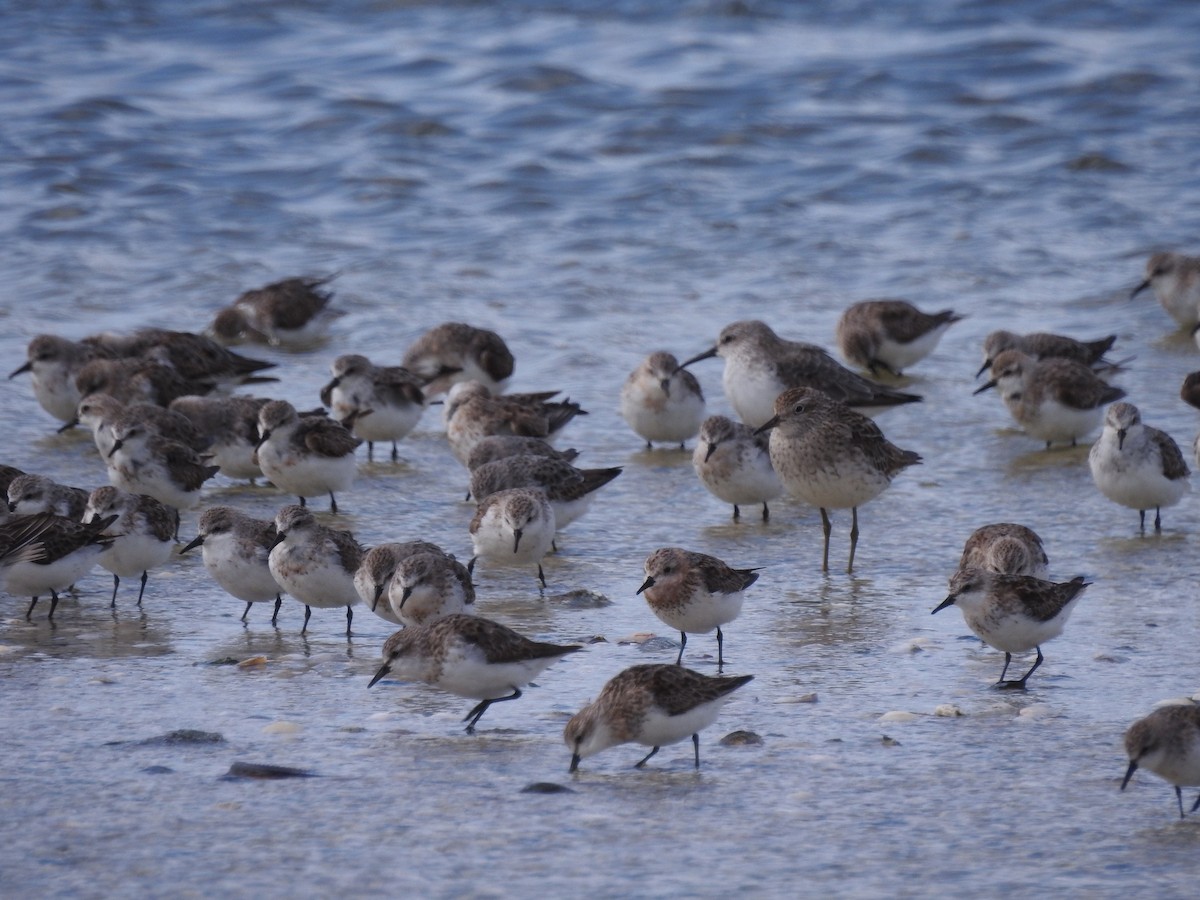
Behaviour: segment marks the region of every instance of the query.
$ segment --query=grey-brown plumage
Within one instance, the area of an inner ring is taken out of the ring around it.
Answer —
[[[621,474],[622,467],[579,469],[564,461],[542,456],[519,455],[503,458],[480,466],[472,471],[470,486],[472,496],[479,501],[498,491],[526,487],[541,488],[554,508],[556,527],[561,529],[584,513],[590,503],[591,495]]]
[[[246,622],[252,603],[275,600],[271,623],[275,626],[282,602],[281,589],[270,570],[269,556],[277,537],[275,522],[255,519],[232,507],[217,506],[208,508],[200,515],[196,537],[180,550],[181,555],[201,545],[205,568],[213,578],[227,593],[247,603],[241,619]]]
[[[868,370],[874,375],[882,370],[898,376],[905,369],[927,356],[936,346],[945,330],[963,317],[948,309],[935,313],[926,313],[904,300],[887,299],[863,301],[854,304],[844,311],[837,324],[836,337],[843,356],[848,361]]]
[[[719,356],[725,360],[723,383],[725,395],[743,422],[752,427],[759,427],[772,416],[773,402],[778,395],[789,388],[802,386],[815,388],[837,400],[854,407],[887,407],[921,400],[920,396],[895,390],[871,381],[841,365],[821,347],[813,344],[784,340],[764,323],[755,319],[731,323],[722,330],[714,347],[684,362],[683,367],[704,359]]]
[[[718,671],[724,670],[722,626],[732,621],[740,614],[743,603],[743,592],[759,579],[757,569],[735,569],[719,558],[677,547],[663,547],[652,552],[644,562],[645,579],[636,592],[645,597],[650,608],[661,621],[680,632],[681,644],[676,664],[680,665],[687,642],[687,633],[706,633],[716,629],[718,647]]]
[[[148,579],[149,570],[165,563],[171,556],[178,519],[178,512],[148,495],[127,493],[109,485],[93,490],[88,499],[85,520],[117,516],[116,520],[104,533],[113,538],[113,545],[100,557],[99,564],[113,574],[113,592],[110,606],[115,607],[121,577],[141,576],[137,604],[141,606]]]
[[[770,513],[768,503],[784,491],[770,460],[770,439],[767,433],[756,434],[754,428],[720,415],[709,417],[702,423],[692,460],[694,469],[702,484],[717,498],[733,505],[733,520],[740,519],[740,505],[762,503],[762,521],[768,521]]]
[[[389,588],[389,602],[393,611],[404,625],[423,625],[437,617],[469,611],[475,600],[475,592],[470,571],[452,555],[443,552],[423,551],[407,556],[397,566]]]
[[[318,523],[309,511],[300,505],[288,505],[279,510],[275,518],[277,535],[269,557],[270,571],[280,586],[294,598],[305,605],[305,617],[301,633],[305,633],[312,607],[325,608],[346,607],[347,628],[346,635],[350,638],[354,604],[361,600],[354,584],[354,577],[361,564],[364,550],[350,532],[331,528]]]
[[[485,464],[507,457],[521,455],[543,456],[572,463],[579,455],[579,451],[572,448],[561,450],[555,448],[542,438],[513,435],[493,435],[479,439],[466,460],[467,467],[472,471]]]
[[[1200,258],[1173,252],[1156,252],[1148,259],[1145,268],[1145,278],[1132,290],[1131,299],[1147,288],[1151,288],[1162,306],[1181,327],[1194,328],[1200,319]]]
[[[566,655],[583,649],[580,645],[562,645],[532,640],[505,626],[481,617],[456,614],[439,618],[426,625],[409,626],[391,636],[383,646],[384,661],[368,685],[370,687],[389,674],[406,681],[420,681],[462,697],[482,700],[465,717],[467,733],[472,733],[481,717],[493,703],[519,699],[522,689],[550,665]]]
[[[250,358],[232,351],[206,336],[194,333],[155,328],[143,328],[126,335],[106,333],[85,338],[83,342],[102,347],[123,358],[136,358],[151,359],[171,367],[186,381],[246,384],[278,380],[256,374],[277,365],[273,362]]]
[[[457,322],[448,322],[435,327],[418,338],[404,353],[401,365],[423,379],[427,396],[436,396],[447,391],[453,384],[464,381],[480,381],[492,391],[500,391],[514,370],[514,357],[503,340],[496,332]]]
[[[373,441],[391,441],[393,462],[398,458],[396,442],[406,436],[419,422],[426,402],[421,379],[403,367],[374,365],[367,357],[359,354],[346,354],[336,358],[331,365],[332,379],[320,391],[321,402],[331,409],[334,417],[368,443],[368,460],[373,459]]]
[[[80,423],[91,429],[97,448],[103,458],[111,449],[114,431],[134,421],[139,421],[147,425],[163,437],[186,445],[200,453],[209,447],[211,439],[189,419],[177,411],[149,402],[124,403],[107,394],[94,393],[86,396],[79,402],[76,419],[63,425],[61,432]],[[184,400],[201,398],[184,397],[179,399]]]
[[[21,470],[11,466],[0,464],[0,498],[7,498],[8,494],[8,487],[15,478],[26,473]],[[0,523],[4,522],[7,518],[7,503],[0,502]]]
[[[113,539],[103,534],[117,517],[111,516],[85,523],[53,514],[40,513],[32,517],[14,517],[4,526],[19,529],[24,522],[36,531],[40,551],[35,558],[14,562],[7,570],[6,591],[15,596],[32,597],[26,616],[27,621],[42,594],[50,593],[52,600],[49,616],[52,620],[59,599],[58,591],[72,585],[95,566],[101,554],[111,546]]]
[[[851,544],[847,571],[852,571],[858,536],[857,508],[882,493],[890,484],[894,476],[906,468],[921,462],[921,457],[915,452],[898,448],[888,440],[872,420],[816,389],[802,387],[786,390],[775,401],[775,415],[758,430],[771,429],[770,450],[772,465],[785,489],[790,495],[820,509],[824,534],[823,571],[828,571],[829,541],[831,530],[827,509],[852,508]]]
[[[298,495],[302,507],[306,497],[326,493],[330,495],[332,512],[337,512],[335,491],[348,489],[356,474],[355,450],[362,442],[340,423],[320,416],[300,416],[288,401],[276,400],[263,405],[259,413],[260,440],[257,449],[258,461],[265,475],[280,489]]]
[[[245,341],[288,346],[310,342],[319,338],[325,322],[337,314],[329,305],[333,296],[332,292],[323,289],[333,276],[321,277],[291,277],[242,293],[233,304],[218,311],[209,329],[215,339],[226,344]]]
[[[1042,539],[1029,527],[1012,523],[997,523],[980,527],[971,534],[965,543],[958,568],[963,569],[977,568],[1008,575],[1024,575],[1045,578],[1048,571],[1048,558],[1044,550]]]
[[[51,513],[79,521],[87,507],[89,490],[60,484],[47,477],[37,474],[22,474],[11,481],[8,487],[7,498],[9,512],[24,515],[40,513]]]
[[[364,553],[354,578],[356,589],[364,603],[374,612],[387,590],[398,567],[403,560],[415,554],[428,552],[446,556],[445,551],[438,545],[428,541],[416,540],[405,542],[388,542],[377,545]]]
[[[52,525],[55,519],[54,515],[48,513],[26,516],[19,516],[0,521],[0,588],[3,588],[5,570],[16,562],[34,562],[43,556],[43,549],[39,539],[41,534]]]
[[[214,397],[184,396],[171,402],[170,410],[187,418],[207,442],[206,453],[220,469],[221,474],[229,478],[254,480],[263,474],[255,459],[255,449],[259,440],[258,420],[261,408],[271,400],[264,398],[233,395]]]
[[[166,407],[176,398],[191,394],[205,395],[215,389],[217,383],[212,379],[188,380],[171,366],[155,360],[143,358],[127,358],[111,359],[103,358],[93,360],[81,368],[75,378],[75,384],[81,398],[93,394],[106,394],[125,404],[144,402]]]
[[[1027,680],[1043,661],[1040,644],[1061,634],[1066,622],[1082,592],[1090,584],[1081,576],[1062,584],[1022,575],[1001,575],[981,569],[966,569],[955,572],[950,581],[948,597],[932,611],[938,612],[952,605],[959,607],[969,628],[985,643],[1005,653],[1005,665],[996,686],[1023,689]],[[1037,658],[1030,670],[1018,681],[1004,681],[1013,652],[1023,652],[1036,648]]]
[[[511,435],[546,438],[556,433],[578,415],[588,414],[577,403],[569,400],[553,401],[547,399],[558,392],[520,395],[493,395],[486,385],[479,382],[463,382],[454,386],[446,401],[445,414],[448,440],[457,458],[465,465],[476,444],[485,437],[493,435]]]
[[[1162,706],[1131,725],[1124,735],[1124,745],[1129,762],[1121,787],[1123,791],[1138,768],[1147,768],[1174,786],[1181,820],[1184,816],[1181,786],[1200,786],[1200,707],[1193,703]],[[1194,813],[1200,806],[1200,795],[1190,809]]]
[[[176,509],[191,509],[199,502],[199,493],[203,484],[217,473],[218,469],[186,445],[164,438],[147,425],[137,420],[123,420],[113,431],[114,442],[106,460],[110,482],[117,487],[135,494],[146,494]]]
[[[41,334],[34,337],[27,346],[27,361],[8,375],[10,379],[30,371],[34,396],[45,411],[61,421],[67,422],[73,419],[82,395],[76,385],[76,377],[82,368],[94,359],[111,355],[106,349],[86,345],[54,335]]]
[[[1070,441],[1073,447],[1078,439],[1099,427],[1103,419],[1104,407],[1124,397],[1125,390],[1108,384],[1085,365],[1068,359],[1050,358],[1039,360],[1017,350],[1004,350],[992,362],[990,380],[973,393],[978,394],[995,387],[1013,418],[1028,434],[1045,442],[1048,449],[1054,442]]]
[[[991,367],[997,355],[1006,350],[1017,350],[1038,360],[1053,358],[1068,359],[1089,367],[1110,367],[1116,365],[1105,360],[1103,355],[1111,349],[1117,338],[1115,334],[1097,340],[1081,341],[1066,336],[1040,332],[1020,334],[1004,330],[997,330],[988,334],[984,341],[983,350],[984,361],[977,373],[976,378]]]
[[[653,747],[636,765],[639,769],[664,746],[691,737],[694,747],[695,768],[700,769],[698,732],[714,723],[720,710],[732,693],[753,679],[751,675],[732,677],[709,677],[677,665],[640,665],[627,668],[607,682],[598,697],[573,716],[564,729],[564,740],[572,754],[570,771],[575,772],[582,759],[614,745],[633,742]]]

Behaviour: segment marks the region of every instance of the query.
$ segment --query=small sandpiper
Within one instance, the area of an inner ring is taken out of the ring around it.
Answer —
[[[94,442],[102,459],[106,459],[115,440],[113,436],[114,429],[136,422],[144,424],[163,437],[182,443],[199,453],[207,451],[212,440],[188,418],[177,411],[146,402],[124,403],[107,394],[94,393],[86,396],[80,401],[75,419],[65,424],[59,431],[64,431],[79,424],[91,430]],[[186,397],[176,401],[206,399],[198,397]]]
[[[773,416],[774,400],[788,388],[804,386],[817,389],[834,399],[853,407],[878,409],[921,400],[920,396],[895,390],[871,381],[840,365],[822,348],[813,344],[784,340],[762,321],[750,320],[731,323],[722,330],[714,347],[682,363],[684,367],[701,360],[717,356],[725,360],[723,384],[726,397],[744,423],[757,429]]]
[[[1181,819],[1185,817],[1181,787],[1200,785],[1200,706],[1190,703],[1164,705],[1131,725],[1125,733],[1124,745],[1130,761],[1121,786],[1123,791],[1138,768],[1144,768],[1160,776],[1174,787]],[[1194,813],[1200,806],[1200,795],[1190,809]]]
[[[141,576],[137,604],[141,606],[150,570],[167,562],[172,554],[177,515],[175,510],[144,494],[133,494],[106,485],[91,492],[84,517],[85,522],[117,515],[117,519],[103,534],[113,538],[112,546],[99,557],[99,564],[113,574],[113,592],[110,607],[115,607],[121,577]]]
[[[388,589],[388,602],[395,615],[403,625],[421,625],[447,615],[473,612],[475,593],[470,571],[453,556],[442,552],[423,551],[408,556],[399,563]]]
[[[178,510],[189,510],[198,504],[203,484],[217,473],[219,467],[210,465],[189,447],[161,436],[146,424],[135,419],[125,419],[113,431],[114,442],[106,460],[109,480],[112,485],[128,492],[147,495]]]
[[[983,344],[983,362],[975,377],[981,375],[993,365],[995,357],[1005,350],[1019,351],[1037,360],[1056,358],[1072,360],[1095,370],[1116,369],[1120,364],[1105,359],[1104,354],[1110,350],[1117,338],[1116,334],[1095,340],[1081,341],[1066,336],[1040,332],[1020,334],[1004,330],[997,330],[988,334]]]
[[[320,392],[321,401],[331,409],[333,417],[349,428],[355,435],[368,443],[368,460],[373,460],[373,442],[390,440],[392,447],[391,457],[394,462],[399,458],[396,442],[408,435],[418,423],[425,408],[425,397],[421,387],[421,380],[403,367],[374,366],[367,357],[356,354],[338,356],[331,365],[332,378]]]
[[[340,423],[318,416],[300,416],[291,404],[283,400],[273,400],[259,410],[259,442],[257,448],[257,458],[264,474],[277,488],[300,497],[300,506],[305,506],[307,497],[329,493],[332,512],[337,513],[335,492],[349,490],[357,473],[355,452],[361,441]]]
[[[1151,288],[1164,309],[1181,328],[1194,329],[1200,322],[1200,258],[1172,252],[1159,252],[1152,255],[1146,263],[1144,280],[1135,287],[1130,295],[1131,299],[1147,288]]]
[[[208,440],[208,446],[203,451],[213,465],[219,466],[220,474],[230,479],[246,479],[253,482],[264,474],[257,461],[256,450],[259,439],[258,421],[260,409],[270,401],[264,398],[232,395],[215,397],[185,396],[172,401],[169,409],[187,419]]]
[[[27,361],[8,375],[10,379],[27,372],[31,373],[32,388],[35,398],[41,407],[53,417],[63,422],[74,420],[81,395],[76,384],[76,376],[85,365],[93,360],[108,355],[104,350],[54,335],[42,334],[33,338],[27,346]]]
[[[87,510],[89,491],[81,488],[60,484],[45,476],[25,472],[10,480],[7,491],[7,507],[9,512],[19,515],[32,515],[38,513],[51,513],[79,521]]]
[[[244,623],[253,603],[275,601],[271,624],[275,626],[282,601],[282,589],[271,571],[269,558],[277,536],[275,522],[255,519],[232,507],[216,506],[207,508],[199,517],[197,536],[180,550],[181,555],[201,545],[204,566],[219,586],[232,596],[247,604],[241,619]]]
[[[757,569],[735,569],[716,557],[675,547],[663,547],[650,554],[644,564],[645,579],[636,592],[645,596],[652,612],[662,621],[680,632],[681,644],[676,664],[680,665],[689,633],[701,634],[716,630],[718,649],[718,673],[724,668],[722,626],[734,620],[741,612],[745,590],[759,579]]]
[[[1048,573],[1048,558],[1044,550],[1042,540],[1038,534],[1028,527],[1012,523],[997,523],[980,527],[971,534],[965,543],[958,567],[960,570],[978,568],[1005,575],[1025,575],[1045,580]]]
[[[653,748],[634,766],[639,769],[664,746],[682,741],[690,736],[694,747],[694,766],[700,769],[699,732],[713,724],[732,693],[752,680],[753,675],[710,677],[676,665],[633,665],[606,682],[597,698],[574,715],[565,726],[564,740],[572,754],[569,772],[576,772],[581,760],[610,747],[631,742]]]
[[[275,518],[276,537],[269,555],[270,572],[282,589],[305,606],[305,615],[301,633],[305,633],[312,609],[346,607],[346,635],[350,638],[354,605],[361,600],[354,584],[354,577],[361,563],[363,550],[350,532],[330,528],[319,524],[308,510],[298,505],[288,505],[279,510]]]
[[[627,378],[620,392],[620,413],[632,430],[646,441],[647,449],[651,449],[654,442],[677,444],[683,449],[686,441],[696,435],[706,412],[705,400],[699,383],[692,373],[680,367],[677,358],[665,350],[650,354]]]
[[[48,618],[52,619],[59,600],[58,592],[74,584],[94,568],[102,554],[111,546],[113,539],[103,534],[118,517],[110,516],[86,523],[52,514],[39,513],[29,517],[14,517],[5,524],[6,529],[20,529],[24,523],[38,530],[37,540],[42,550],[35,558],[22,559],[7,567],[5,591],[14,596],[32,598],[25,617],[28,621],[40,597],[48,592],[51,596],[51,606]]]
[[[329,322],[343,314],[330,306],[332,292],[323,289],[333,276],[321,277],[291,277],[243,293],[229,306],[218,311],[208,331],[222,345],[249,342],[276,345],[288,349],[299,349],[317,344],[325,338]]]
[[[480,439],[469,454],[466,463],[468,470],[473,471],[484,464],[508,457],[521,455],[544,456],[572,463],[579,455],[579,451],[572,448],[561,450],[555,448],[543,438],[513,435],[492,435]]]
[[[1081,576],[1062,584],[1022,575],[1000,575],[981,569],[967,569],[956,572],[950,581],[948,597],[931,612],[936,613],[952,605],[958,605],[969,628],[986,644],[1005,653],[1005,664],[996,687],[1025,689],[1026,681],[1043,662],[1040,644],[1060,635],[1083,590],[1090,585]],[[1018,681],[1004,681],[1013,654],[1031,650],[1036,649],[1036,662]]]
[[[1070,442],[1071,446],[1101,425],[1105,407],[1125,396],[1125,390],[1108,384],[1084,364],[1061,358],[1048,358],[1040,361],[1017,350],[1004,350],[991,363],[991,380],[973,392],[979,394],[996,386],[1013,419],[1031,436],[1044,441],[1048,450],[1054,442]]]
[[[457,614],[439,618],[426,625],[409,626],[393,634],[383,645],[383,663],[369,683],[368,688],[389,675],[403,681],[419,681],[461,697],[481,700],[465,717],[467,734],[472,734],[481,717],[493,703],[519,699],[522,695],[521,688],[530,684],[540,673],[563,657],[582,649],[581,645],[561,645],[531,640],[503,625],[481,617]]]
[[[515,488],[492,493],[479,502],[469,528],[475,552],[467,567],[473,573],[476,560],[482,558],[491,563],[511,566],[536,564],[539,580],[543,590],[547,585],[540,562],[551,548],[556,532],[556,524],[554,511],[544,491],[536,488]]]
[[[733,520],[740,519],[740,505],[762,504],[762,521],[769,521],[768,502],[783,494],[783,486],[771,463],[768,433],[756,434],[753,428],[720,415],[709,417],[702,423],[692,460],[695,472],[706,489],[720,500],[733,505]]]
[[[457,459],[465,465],[477,443],[486,437],[496,435],[513,435],[549,439],[576,416],[588,414],[578,404],[569,400],[551,401],[557,391],[516,395],[493,395],[483,383],[471,381],[455,384],[446,398],[445,415],[447,438]]]
[[[542,456],[517,455],[503,458],[478,467],[472,471],[470,485],[471,494],[477,502],[498,491],[521,487],[539,488],[544,491],[554,510],[556,530],[561,530],[586,512],[596,492],[621,474],[622,467],[580,469],[567,462]]]
[[[907,301],[895,299],[859,301],[846,309],[837,322],[836,338],[843,357],[849,362],[867,370],[874,376],[881,370],[895,376],[901,376],[903,371],[928,356],[936,347],[949,326],[963,318],[950,309],[934,313],[925,313]]]
[[[890,443],[872,420],[815,389],[802,387],[788,389],[776,399],[775,416],[759,427],[759,433],[771,428],[770,455],[774,469],[789,494],[820,509],[824,536],[822,571],[827,572],[831,526],[827,510],[852,508],[851,542],[847,571],[852,572],[859,532],[857,508],[881,494],[901,470],[921,462],[921,457],[913,451],[903,450]]]
[[[1102,433],[1089,452],[1089,466],[1096,485],[1106,497],[1116,503],[1139,511],[1140,531],[1145,532],[1145,512],[1152,507],[1155,511],[1154,525],[1156,533],[1161,531],[1161,508],[1175,505],[1190,488],[1188,477],[1190,473],[1177,443],[1165,432],[1143,424],[1137,406],[1119,401],[1108,408]]]
[[[449,322],[437,326],[421,336],[407,349],[402,358],[401,365],[424,381],[426,397],[435,397],[447,392],[454,383],[477,380],[494,393],[502,392],[514,369],[514,359],[503,339],[495,332],[461,323]]]

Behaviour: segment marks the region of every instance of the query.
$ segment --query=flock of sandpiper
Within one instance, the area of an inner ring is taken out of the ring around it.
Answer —
[[[0,524],[0,577],[8,594],[31,599],[26,618],[47,594],[52,617],[60,594],[98,564],[112,573],[114,606],[121,578],[140,577],[139,606],[151,570],[168,562],[179,540],[180,512],[196,508],[209,478],[263,479],[300,500],[263,522],[226,505],[204,508],[185,553],[200,547],[206,569],[224,590],[248,604],[274,602],[273,625],[285,592],[305,605],[304,629],[314,608],[345,607],[348,637],[357,603],[402,628],[387,640],[372,685],[386,676],[426,683],[477,702],[465,718],[470,733],[492,703],[513,700],[547,666],[582,647],[537,642],[473,612],[475,564],[528,566],[545,585],[541,564],[560,529],[585,511],[593,493],[619,475],[621,468],[581,469],[548,441],[583,409],[553,393],[504,394],[515,361],[499,334],[458,323],[438,325],[409,347],[398,366],[378,366],[357,353],[336,357],[318,409],[298,409],[287,401],[226,393],[230,387],[271,383],[270,364],[236,353],[227,345],[255,341],[285,348],[314,346],[336,315],[323,279],[292,278],[247,293],[217,315],[205,335],[146,328],[128,335],[102,334],[76,341],[39,334],[13,377],[29,372],[37,402],[64,425],[90,428],[111,484],[88,492],[0,465],[0,492],[7,492],[9,517]],[[667,351],[650,354],[620,388],[620,415],[647,444],[696,442],[691,460],[700,482],[739,516],[786,494],[819,509],[824,533],[823,571],[829,569],[831,509],[852,511],[847,570],[853,570],[859,535],[857,512],[921,457],[892,444],[866,413],[922,399],[844,368],[819,346],[786,340],[758,320],[724,326],[712,348],[681,363]],[[1116,337],[1084,342],[1053,334],[989,334],[981,370],[992,376],[976,393],[995,388],[1020,428],[1047,445],[1076,441],[1103,427],[1087,458],[1096,487],[1112,501],[1156,518],[1188,490],[1189,468],[1170,436],[1142,422],[1139,412],[1109,380],[1123,364],[1107,358]],[[681,666],[688,635],[716,632],[719,674],[724,667],[722,627],[736,618],[757,573],[681,547],[651,552],[640,589],[652,611],[682,637],[675,665],[636,665],[618,674],[565,727],[573,773],[582,758],[624,741],[652,747],[641,766],[664,745],[692,738],[699,768],[699,732],[714,722],[723,703],[753,676],[707,676]],[[365,551],[350,533],[317,522],[305,500],[347,491],[356,477],[358,446],[391,443],[391,457],[433,400],[443,397],[446,434],[452,453],[470,472],[472,559],[466,564],[427,541],[386,543]],[[1059,635],[1087,584],[1081,576],[1061,584],[1046,580],[1048,561],[1038,534],[1017,523],[980,526],[968,539],[947,597],[933,612],[956,604],[973,633],[1006,656],[998,687],[1022,689],[1043,660],[1040,644]],[[900,374],[930,353],[958,316],[950,310],[928,315],[902,300],[855,303],[839,320],[836,339],[846,361],[873,376]],[[1164,705],[1127,729],[1129,764],[1122,789],[1139,766],[1173,783],[1183,816],[1181,785],[1200,785],[1200,705]],[[1158,252],[1133,294],[1150,288],[1179,325],[1200,334],[1200,258]],[[707,415],[703,393],[688,367],[711,356],[724,360],[723,392],[740,420]],[[1013,654],[1033,651],[1037,659],[1019,679],[1005,680]],[[1184,381],[1182,399],[1200,408],[1200,371]]]

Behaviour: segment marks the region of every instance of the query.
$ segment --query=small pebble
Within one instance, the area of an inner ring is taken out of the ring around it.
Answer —
[[[265,726],[262,730],[264,734],[279,735],[293,735],[298,733],[303,729],[300,725],[296,723],[284,721],[278,721]]]
[[[938,717],[960,717],[965,715],[960,708],[952,704],[941,704],[935,707],[933,714]]]
[[[237,667],[243,669],[265,666],[269,660],[264,656],[256,656],[241,661],[237,663]]]
[[[520,793],[533,794],[548,794],[575,793],[574,790],[566,786],[550,782],[535,782],[527,785],[521,789]]]
[[[883,722],[889,722],[902,723],[914,721],[919,718],[915,713],[900,710],[888,712],[879,717],[878,721]]]
[[[885,747],[891,747],[900,746],[900,742],[897,740],[885,734],[881,736],[881,744]]]
[[[223,778],[225,780],[244,778],[272,780],[290,778],[300,778],[317,777],[315,773],[301,769],[270,764],[263,764],[240,762],[234,762]]]
[[[759,734],[749,731],[743,730],[739,730],[730,733],[721,738],[719,742],[719,746],[758,746],[764,743],[763,739]]]

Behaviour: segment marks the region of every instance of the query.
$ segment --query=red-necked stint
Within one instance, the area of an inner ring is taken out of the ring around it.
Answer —
[[[1005,653],[1005,664],[996,687],[1024,689],[1027,680],[1043,661],[1040,644],[1060,635],[1083,590],[1090,585],[1081,576],[1062,584],[1022,575],[999,575],[980,568],[957,571],[950,581],[948,597],[931,612],[936,613],[952,605],[959,607],[969,628],[986,644]],[[1025,652],[1036,649],[1036,660],[1028,672],[1017,681],[1004,680],[1013,653]]]
[[[216,506],[204,510],[199,519],[197,536],[180,550],[181,555],[201,545],[204,566],[219,586],[232,596],[247,604],[240,620],[245,621],[253,603],[275,601],[271,622],[275,626],[282,601],[282,588],[271,572],[269,557],[278,536],[274,522],[253,518],[232,507]]]
[[[922,461],[916,452],[898,448],[888,440],[872,420],[814,388],[790,388],[776,399],[774,415],[758,431],[770,430],[770,453],[773,466],[787,492],[794,497],[820,509],[824,536],[822,571],[827,571],[831,528],[828,509],[852,509],[851,541],[847,572],[853,571],[858,535],[857,509],[883,492],[899,472]]]
[[[998,354],[992,362],[990,380],[973,393],[979,394],[995,386],[1013,418],[1027,434],[1045,442],[1047,449],[1055,442],[1068,442],[1072,445],[1102,424],[1105,406],[1125,397],[1125,391],[1104,381],[1087,366],[1072,360],[1053,358],[1038,360],[1017,350],[1007,350]]]
[[[756,434],[754,429],[719,414],[709,417],[702,423],[692,459],[694,469],[703,486],[718,499],[733,505],[733,520],[740,519],[740,506],[762,504],[762,520],[769,520],[768,502],[783,494],[783,486],[771,463],[768,433]]]
[[[998,329],[988,334],[983,345],[983,362],[977,373],[976,378],[993,365],[995,357],[1006,350],[1016,350],[1038,360],[1053,358],[1069,359],[1094,369],[1112,369],[1118,367],[1118,363],[1106,360],[1103,355],[1110,350],[1117,338],[1115,334],[1099,339],[1088,341],[1080,341],[1067,336],[1041,332],[1021,334]]]
[[[35,558],[18,561],[7,567],[5,590],[13,596],[32,598],[26,614],[28,621],[40,596],[50,593],[52,600],[48,618],[52,619],[59,600],[58,592],[72,585],[94,568],[102,554],[111,546],[113,539],[103,534],[118,517],[112,516],[85,523],[51,514],[41,513],[31,517],[16,517],[9,520],[5,528],[20,528],[23,522],[40,529],[37,538],[42,550]]]
[[[843,358],[875,375],[882,370],[898,377],[906,369],[928,356],[936,347],[950,325],[963,318],[950,309],[926,314],[908,301],[893,299],[859,301],[845,310],[837,323],[836,336]]]
[[[664,746],[682,741],[690,736],[694,747],[694,766],[700,768],[699,732],[713,724],[732,693],[753,679],[753,675],[709,677],[677,665],[637,665],[626,669],[606,683],[597,698],[574,715],[565,726],[564,740],[572,754],[569,772],[576,772],[581,760],[613,746],[632,742],[653,748],[634,766],[640,768]]]
[[[524,687],[551,665],[563,657],[582,649],[581,645],[560,645],[532,640],[505,626],[481,617],[460,614],[439,618],[426,625],[409,626],[389,637],[383,648],[383,663],[369,683],[368,689],[388,674],[402,681],[419,681],[461,697],[481,700],[465,717],[467,734],[472,734],[481,717],[493,703],[520,699]]]
[[[1151,288],[1163,308],[1180,327],[1192,329],[1200,322],[1200,258],[1172,252],[1157,252],[1147,260],[1144,280],[1135,287],[1130,295],[1131,299],[1147,288]]]
[[[84,522],[116,515],[116,520],[104,533],[114,539],[112,545],[99,559],[99,564],[113,574],[113,591],[111,605],[114,609],[121,577],[141,576],[137,604],[141,606],[150,570],[166,563],[172,555],[177,517],[175,510],[144,494],[132,494],[110,486],[95,488],[89,496]]]
[[[645,596],[651,610],[661,621],[680,632],[681,645],[676,664],[680,665],[689,633],[702,634],[716,630],[718,649],[718,672],[724,667],[722,626],[734,620],[741,612],[745,590],[760,578],[756,569],[735,569],[716,557],[675,547],[664,547],[656,550],[647,557],[644,564],[645,579],[636,592]]]
[[[321,391],[321,401],[331,409],[333,417],[349,427],[355,436],[368,442],[368,459],[373,459],[373,442],[390,440],[392,447],[392,461],[398,460],[397,442],[409,434],[417,425],[425,408],[425,397],[418,377],[403,367],[375,366],[367,357],[357,354],[338,356],[331,365],[332,378]]]
[[[1129,762],[1121,787],[1123,791],[1138,768],[1148,769],[1172,785],[1176,795],[1181,819],[1185,817],[1181,787],[1200,785],[1200,706],[1190,703],[1162,706],[1132,724],[1125,733],[1124,744]],[[1200,795],[1190,809],[1194,813],[1200,806]]]
[[[1179,447],[1169,435],[1159,429],[1144,425],[1138,408],[1129,403],[1119,402],[1108,407],[1102,434],[1089,450],[1089,465],[1094,482],[1106,497],[1116,503],[1139,511],[1141,532],[1145,532],[1145,514],[1148,509],[1155,509],[1154,527],[1156,532],[1161,531],[1161,508],[1175,505],[1190,488],[1188,477],[1190,473]]]
[[[320,416],[300,416],[291,404],[282,400],[274,400],[264,405],[259,412],[259,441],[257,449],[257,458],[264,475],[278,488],[299,497],[301,506],[306,505],[306,498],[329,493],[332,512],[337,512],[336,492],[348,490],[353,483],[358,470],[354,451],[362,442],[340,423]]]
[[[321,277],[291,277],[243,293],[229,306],[219,310],[208,330],[213,338],[224,344],[250,342],[277,345],[290,350],[316,345],[325,338],[329,323],[343,313],[329,306],[333,293],[323,289],[333,276]]]
[[[346,635],[350,638],[354,605],[361,600],[353,582],[364,551],[350,532],[331,528],[320,524],[307,509],[298,505],[289,505],[280,509],[275,518],[276,538],[269,556],[270,571],[277,582],[292,597],[305,605],[305,615],[301,633],[306,631],[312,608],[346,608]]]
[[[547,585],[540,562],[551,548],[556,532],[556,523],[554,511],[544,491],[536,488],[516,488],[497,492],[489,495],[479,502],[469,528],[475,553],[468,564],[468,570],[473,573],[476,560],[481,558],[492,564],[511,566],[536,565],[540,583],[543,589]]]
[[[1044,550],[1042,540],[1038,534],[1028,527],[1012,523],[996,523],[979,527],[967,538],[958,566],[959,570],[978,568],[1005,575],[1025,575],[1045,580],[1048,573],[1048,558]]]
[[[503,339],[495,332],[462,323],[450,322],[439,325],[422,335],[407,349],[400,364],[423,380],[427,397],[434,397],[446,392],[456,383],[467,381],[480,381],[492,392],[499,393],[503,390],[514,369],[514,359]]]
[[[645,441],[648,449],[656,442],[678,444],[682,450],[686,441],[696,435],[707,410],[700,384],[692,373],[680,367],[677,358],[668,352],[661,351],[650,354],[629,374],[620,391],[620,413],[631,429]]]
[[[786,389],[803,386],[815,388],[850,406],[877,409],[921,400],[920,396],[895,390],[871,381],[837,363],[823,348],[813,344],[784,340],[762,321],[750,320],[731,323],[722,330],[714,347],[684,362],[682,367],[717,355],[725,360],[723,384],[726,397],[744,423],[757,428],[772,417],[775,399]]]

